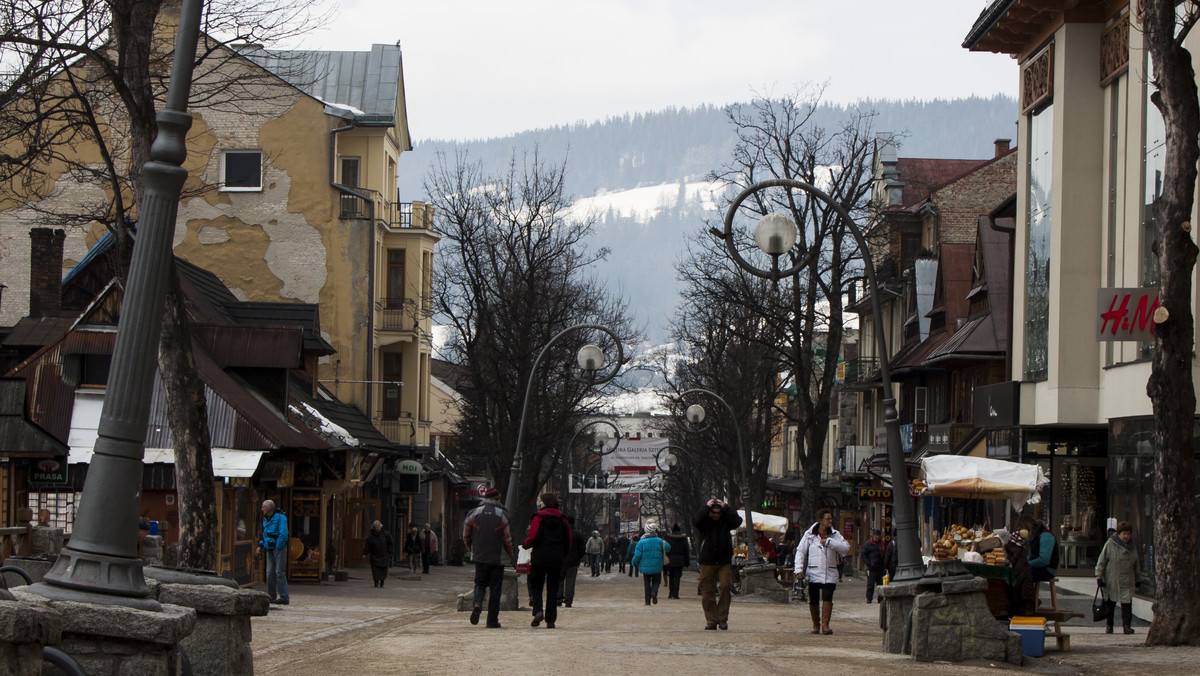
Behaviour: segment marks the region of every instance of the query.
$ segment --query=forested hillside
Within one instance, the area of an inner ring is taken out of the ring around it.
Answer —
[[[707,106],[693,109],[672,109],[525,132],[510,137],[472,141],[417,141],[414,151],[402,155],[399,179],[400,200],[425,200],[424,177],[440,151],[451,157],[460,149],[493,171],[501,170],[514,154],[531,153],[536,147],[543,160],[556,164],[567,161],[568,194],[577,199],[596,197],[589,206],[601,220],[593,246],[608,246],[612,252],[607,262],[597,265],[594,273],[628,298],[639,319],[647,325],[652,342],[668,339],[667,326],[677,300],[675,264],[688,234],[703,229],[705,213],[695,193],[685,189],[684,183],[702,181],[708,173],[728,162],[735,141],[733,127],[722,108]],[[995,138],[1016,139],[1017,104],[1013,98],[997,97],[926,101],[863,101],[853,106],[823,105],[814,113],[812,124],[834,132],[854,108],[875,113],[873,131],[897,133],[901,157],[986,158],[993,154]],[[634,188],[640,188],[641,201],[631,199]],[[628,205],[633,201],[641,207],[635,211]],[[652,207],[644,207],[648,196]]]

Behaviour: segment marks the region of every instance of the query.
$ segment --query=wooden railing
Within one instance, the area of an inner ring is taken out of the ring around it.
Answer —
[[[0,561],[14,555],[18,556],[30,554],[32,539],[32,527],[27,525],[12,527],[0,528]]]

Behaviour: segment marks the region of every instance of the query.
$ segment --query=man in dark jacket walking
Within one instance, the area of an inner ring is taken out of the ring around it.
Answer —
[[[668,599],[680,599],[679,591],[682,572],[690,563],[687,537],[681,532],[681,528],[677,522],[673,527],[671,533],[665,538],[669,548],[668,560],[666,566],[666,574],[668,586]]]
[[[629,548],[630,540],[623,534],[617,539],[616,548],[616,552],[619,569],[619,574],[624,574],[626,571],[626,561],[627,563],[626,553]]]
[[[738,528],[744,520],[731,507],[716,499],[711,499],[693,517],[693,525],[698,532],[701,540],[697,557],[700,565],[700,587],[702,591],[702,605],[706,621],[705,630],[728,629],[727,622],[732,590],[732,566],[733,548],[730,532]],[[719,584],[719,594],[714,592],[714,578]]]
[[[570,548],[564,557],[560,583],[557,599],[557,605],[564,605],[568,608],[572,607],[579,567],[584,555],[584,536],[575,526],[574,516],[570,515],[563,515],[571,532],[571,544]]]
[[[464,542],[470,551],[475,570],[473,608],[470,618],[471,624],[478,624],[485,592],[489,593],[487,621],[486,628],[500,628],[499,615],[504,569],[502,555],[506,553],[510,560],[515,562],[507,513],[499,501],[501,493],[498,489],[485,487],[481,489],[482,498],[479,505],[466,515],[464,526]]]
[[[870,539],[863,546],[861,553],[862,559],[867,571],[867,580],[866,595],[867,603],[871,603],[874,599],[874,593],[876,585],[881,583],[885,568],[880,530],[872,529]]]

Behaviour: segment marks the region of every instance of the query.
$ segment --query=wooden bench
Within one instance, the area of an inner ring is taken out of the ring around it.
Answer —
[[[1070,635],[1064,632],[1061,623],[1073,618],[1081,618],[1085,616],[1082,612],[1064,610],[1059,607],[1055,583],[1058,581],[1056,577],[1048,582],[1050,597],[1050,605],[1042,605],[1040,595],[1041,582],[1036,583],[1035,594],[1037,601],[1037,606],[1032,616],[1045,618],[1048,626],[1052,631],[1047,632],[1047,636],[1053,636],[1060,651],[1070,651]]]

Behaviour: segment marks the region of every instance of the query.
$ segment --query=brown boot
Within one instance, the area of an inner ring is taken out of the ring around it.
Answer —
[[[821,633],[827,635],[833,634],[833,632],[829,625],[832,613],[833,604],[829,601],[822,602],[820,619],[821,621]]]
[[[819,634],[821,631],[821,618],[819,605],[811,604],[809,605],[813,624],[812,634]]]

